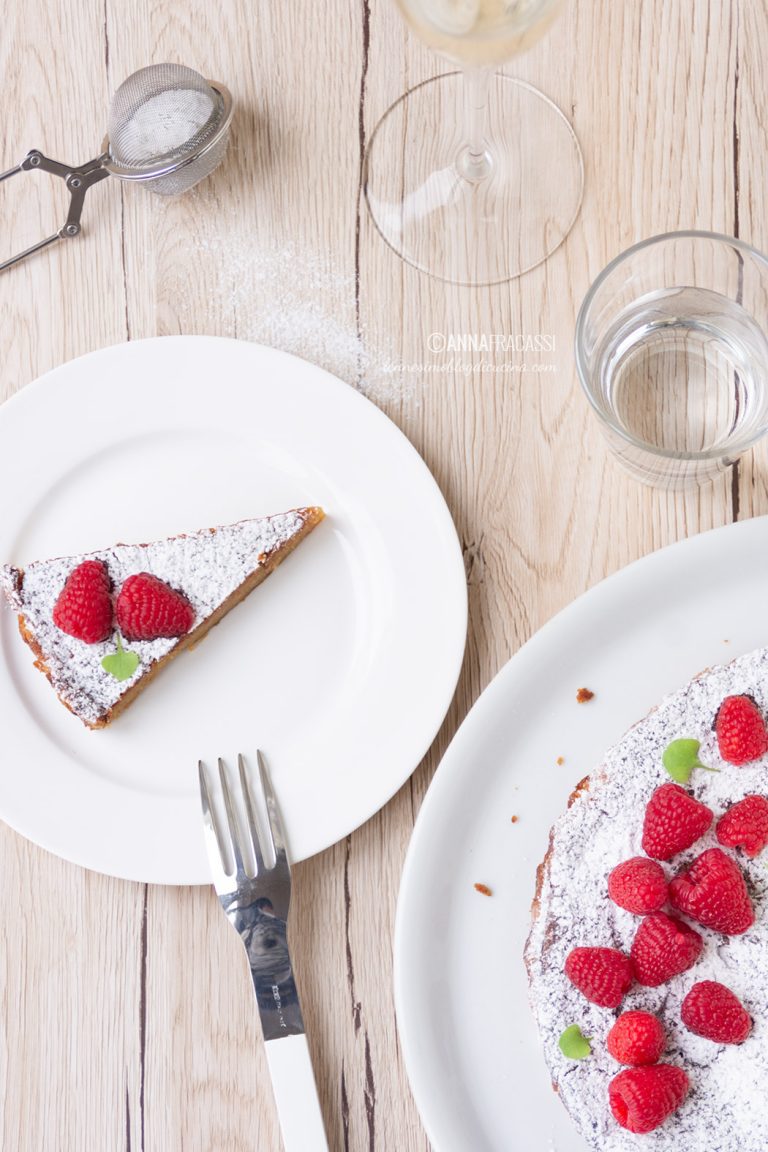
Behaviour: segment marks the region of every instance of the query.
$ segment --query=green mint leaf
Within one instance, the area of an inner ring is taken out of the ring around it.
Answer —
[[[579,1025],[571,1025],[560,1035],[559,1046],[562,1052],[568,1059],[579,1060],[587,1058],[592,1052],[590,1040],[583,1035]]]
[[[117,632],[116,641],[117,651],[104,657],[101,662],[103,669],[120,681],[129,680],[134,674],[140,662],[138,654],[124,649],[120,634]]]
[[[682,738],[672,741],[665,749],[662,756],[663,766],[672,779],[679,783],[687,783],[694,769],[698,768],[710,771],[719,771],[702,763],[698,757],[700,742],[694,739],[686,738]]]

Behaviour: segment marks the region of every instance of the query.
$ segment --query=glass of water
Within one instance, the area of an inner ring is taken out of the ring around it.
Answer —
[[[710,481],[731,465],[768,430],[768,259],[754,248],[732,237],[706,232],[686,231],[657,236],[637,244],[615,259],[595,281],[581,307],[576,328],[576,361],[581,382],[610,445],[624,468],[640,482],[676,490]]]

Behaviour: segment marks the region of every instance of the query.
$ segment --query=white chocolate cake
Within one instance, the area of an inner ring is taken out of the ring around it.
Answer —
[[[628,954],[641,918],[617,906],[607,895],[608,874],[621,862],[640,855],[645,808],[656,787],[671,781],[661,762],[665,747],[682,736],[700,741],[699,759],[719,772],[695,770],[685,788],[715,812],[711,829],[691,848],[662,865],[669,880],[709,847],[717,846],[715,823],[729,805],[752,793],[768,796],[768,755],[739,768],[722,760],[713,726],[719,706],[728,695],[751,695],[764,717],[768,709],[768,650],[759,650],[723,666],[712,668],[666,699],[607,753],[604,762],[575,790],[567,810],[552,829],[549,851],[539,868],[531,931],[524,954],[530,981],[530,996],[553,1086],[589,1147],[603,1152],[765,1152],[768,1147],[768,853],[750,860],[743,852],[729,851],[743,872],[755,912],[755,924],[742,935],[726,937],[692,922],[705,941],[700,960],[689,970],[654,988],[633,984],[617,1011],[594,1006],[573,986],[563,972],[566,958],[574,947],[610,947]],[[682,1106],[654,1131],[638,1136],[618,1126],[610,1111],[607,1086],[622,1068],[606,1051],[605,1037],[620,1012],[641,1008],[659,1016],[669,1039],[661,1060],[684,1068],[692,1087]],[[751,1034],[743,1044],[722,1045],[688,1031],[680,1019],[681,1002],[695,982],[720,981],[736,994],[754,1021]],[[568,1060],[560,1050],[558,1040],[565,1029],[576,1023],[591,1041],[592,1054],[583,1060]]]
[[[170,659],[202,637],[270,573],[323,518],[322,508],[306,507],[276,515],[247,520],[141,545],[118,544],[96,552],[33,562],[23,569],[9,565],[0,568],[0,584],[11,607],[18,613],[21,634],[34,653],[36,666],[46,675],[62,702],[90,728],[104,727],[128,705]],[[138,574],[155,578],[191,606],[189,630],[179,636],[124,640],[131,659],[120,679],[104,669],[122,643],[116,622],[107,639],[92,644],[69,634],[54,623],[54,610],[70,575],[84,562],[96,561],[105,567],[107,585],[115,599],[129,578]]]

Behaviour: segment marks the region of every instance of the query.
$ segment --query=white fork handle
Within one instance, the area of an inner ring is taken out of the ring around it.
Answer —
[[[305,1035],[291,1035],[265,1042],[265,1047],[280,1124],[285,1152],[329,1152],[312,1066]]]

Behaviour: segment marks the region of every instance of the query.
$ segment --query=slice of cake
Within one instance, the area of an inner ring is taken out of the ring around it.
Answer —
[[[553,1086],[588,1146],[598,1152],[764,1151],[768,1146],[768,1110],[751,1103],[764,1099],[768,1073],[768,650],[761,649],[696,677],[631,728],[572,794],[569,806],[552,829],[549,848],[538,869],[531,930],[525,953],[532,1004]],[[634,1016],[653,1017],[665,1043],[648,1069],[621,1067],[633,1058],[616,1054],[614,1025],[629,1029]],[[589,1047],[570,1059],[560,1042],[573,1027],[589,1039]],[[604,995],[614,970],[629,963],[631,976],[618,984],[613,998]],[[697,1005],[703,1005],[704,1027],[695,1020]]]
[[[35,665],[45,673],[63,704],[92,729],[104,727],[125,709],[173,656],[195,643],[264,580],[325,515],[319,507],[304,507],[277,515],[255,518],[139,545],[118,544],[96,552],[34,562],[23,569],[8,565],[0,568],[0,583],[12,608],[17,611],[21,634],[35,655]]]

